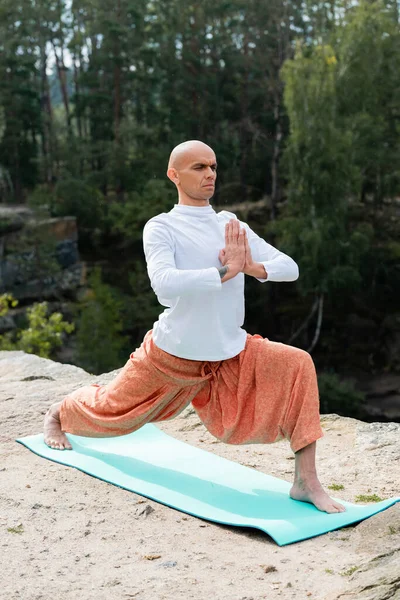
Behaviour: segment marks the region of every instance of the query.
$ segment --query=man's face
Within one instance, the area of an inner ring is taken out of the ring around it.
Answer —
[[[177,184],[188,197],[195,200],[207,201],[214,195],[215,187],[217,163],[214,152],[210,149],[205,148],[200,150],[194,150],[189,152],[182,157],[176,168]]]

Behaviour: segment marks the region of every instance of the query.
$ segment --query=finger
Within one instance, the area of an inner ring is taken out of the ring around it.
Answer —
[[[230,234],[229,223],[226,223],[225,228],[225,242],[226,246],[229,245],[230,241]]]
[[[233,236],[233,223],[231,219],[228,223],[228,233],[229,241],[232,242]]]
[[[234,219],[232,225],[233,231],[233,235],[236,239],[239,235],[240,229],[239,221],[236,219]]]
[[[246,232],[244,232],[244,243],[246,254],[246,256],[249,250],[248,242],[246,234]]]
[[[230,243],[232,244],[236,242],[235,227],[234,221],[232,218],[229,223],[229,229]]]
[[[233,236],[233,222],[231,219],[228,224],[228,235],[231,242],[232,242]]]

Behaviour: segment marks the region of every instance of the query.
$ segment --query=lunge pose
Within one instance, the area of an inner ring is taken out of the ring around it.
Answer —
[[[179,202],[167,213],[159,214],[148,221],[143,230],[144,249],[151,286],[165,310],[114,380],[106,385],[93,384],[76,390],[50,408],[45,417],[44,436],[46,444],[53,448],[63,450],[72,448],[64,432],[85,436],[100,437],[123,435],[136,430],[145,424],[173,418],[191,403],[209,432],[223,442],[233,444],[270,443],[282,438],[287,438],[295,455],[295,475],[290,494],[293,499],[312,503],[320,510],[330,513],[342,512],[346,509],[328,496],[318,480],[315,463],[316,440],[324,436],[320,425],[318,388],[314,364],[309,354],[297,348],[249,334],[242,327],[244,320],[244,275],[257,278],[261,282],[292,281],[298,279],[298,268],[294,260],[267,243],[231,213],[224,211],[217,213],[209,202],[213,195],[217,173],[216,157],[212,149],[201,141],[189,141],[181,144],[172,151],[169,161],[167,175],[177,188]]]

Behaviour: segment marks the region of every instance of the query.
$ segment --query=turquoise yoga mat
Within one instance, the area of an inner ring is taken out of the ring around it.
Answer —
[[[164,433],[151,423],[130,435],[111,438],[88,438],[68,434],[73,448],[72,452],[49,449],[44,443],[42,434],[25,437],[16,440],[38,455],[55,462],[74,467],[97,478],[197,517],[222,524],[260,529],[273,538],[278,545],[284,545],[322,534],[362,520],[387,508],[397,502],[400,498],[392,498],[378,503],[362,506],[341,501],[347,508],[347,512],[329,515],[321,512],[309,504],[292,500],[288,495],[291,484],[179,441]]]

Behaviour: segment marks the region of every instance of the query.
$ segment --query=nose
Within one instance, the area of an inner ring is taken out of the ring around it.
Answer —
[[[207,170],[206,175],[207,179],[212,179],[214,180],[216,175],[215,170],[214,170],[210,167],[208,167]]]

